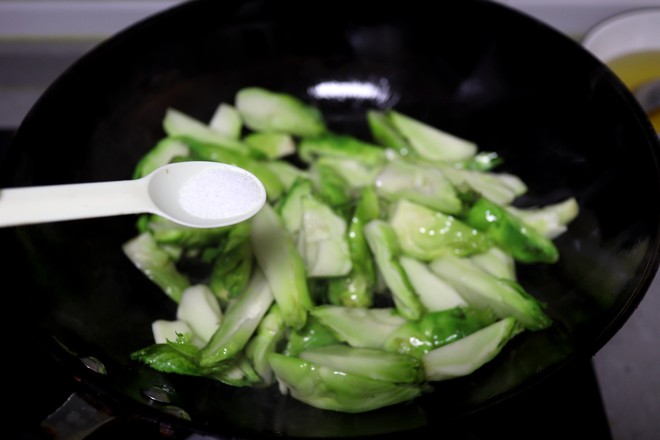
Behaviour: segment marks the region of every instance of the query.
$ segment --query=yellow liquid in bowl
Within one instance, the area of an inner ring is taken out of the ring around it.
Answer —
[[[651,51],[642,51],[621,56],[608,61],[607,64],[629,89],[633,90],[644,83],[653,79],[660,79],[660,50],[653,50]],[[660,109],[657,109],[648,115],[656,131],[660,133]]]

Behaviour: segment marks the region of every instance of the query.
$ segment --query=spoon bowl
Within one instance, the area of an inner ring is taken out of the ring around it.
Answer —
[[[192,161],[165,165],[139,179],[115,181],[0,189],[0,227],[69,220],[143,213],[150,213],[159,215],[184,226],[199,228],[208,228],[226,226],[246,220],[256,214],[266,202],[266,191],[262,184],[254,175],[243,169],[232,165],[207,161]]]

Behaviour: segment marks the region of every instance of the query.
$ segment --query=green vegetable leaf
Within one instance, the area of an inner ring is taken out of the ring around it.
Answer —
[[[280,218],[271,206],[266,204],[262,209],[252,220],[252,234],[251,239],[255,255],[259,266],[263,271],[276,302],[278,303],[284,320],[287,325],[298,330],[304,326],[307,318],[307,312],[314,307],[307,284],[307,278],[304,263],[296,248],[293,238],[283,225]]]
[[[491,324],[497,320],[495,314],[489,309],[480,309],[460,306],[452,309],[427,313],[418,321],[405,323],[390,334],[384,346],[386,350],[421,358],[426,353],[436,348],[457,340]]]
[[[465,220],[468,224],[486,234],[503,249],[511,253],[515,260],[524,263],[555,263],[559,257],[559,253],[552,241],[508,212],[502,207],[484,198],[479,198],[468,211]]]
[[[475,228],[464,223],[459,218],[436,211],[410,201],[403,199],[394,204],[389,222],[400,244],[403,253],[423,261],[428,261],[446,254],[465,256],[483,252],[492,246],[491,242],[487,236]]]
[[[352,413],[360,413],[392,405],[410,400],[421,394],[421,389],[418,385],[406,384],[397,384],[386,381],[378,380],[309,362],[301,359],[274,353],[269,355],[269,362],[278,379],[287,387],[292,397],[317,408]]]
[[[383,277],[387,286],[390,290],[396,307],[400,314],[404,317],[411,320],[419,319],[425,310],[423,305],[408,279],[406,274],[399,261],[400,251],[396,236],[391,226],[383,220],[372,220],[364,228],[365,237],[373,254],[380,273]]]
[[[324,133],[326,129],[322,114],[318,110],[292,95],[268,90],[263,88],[253,87],[247,87],[238,91],[235,98],[235,105],[245,124],[253,130],[261,132],[281,132],[299,136],[317,136]]]
[[[199,350],[199,348],[181,338],[176,341],[152,345],[131,353],[131,359],[141,362],[156,370],[167,373],[173,373],[196,376],[202,373],[196,361],[196,356]]]

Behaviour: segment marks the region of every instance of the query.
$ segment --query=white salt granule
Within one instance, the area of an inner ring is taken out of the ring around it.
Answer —
[[[186,212],[197,217],[208,219],[228,218],[244,214],[252,210],[260,201],[261,188],[252,176],[246,173],[220,168],[210,168],[190,178],[179,191],[179,203]]]

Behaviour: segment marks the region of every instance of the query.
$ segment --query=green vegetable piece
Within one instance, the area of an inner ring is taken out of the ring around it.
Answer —
[[[368,143],[351,136],[328,133],[322,136],[302,139],[298,147],[298,152],[301,159],[308,163],[314,162],[320,157],[352,160],[360,162],[369,167],[377,167],[385,163],[387,159],[386,154],[384,149],[377,145]]]
[[[166,137],[161,140],[149,151],[142,157],[136,166],[133,175],[135,179],[143,177],[160,167],[169,164],[174,158],[181,157],[187,157],[189,154],[189,148],[185,143],[180,140]]]
[[[227,385],[238,387],[245,387],[261,385],[263,380],[253,367],[245,354],[240,351],[236,356],[216,364],[203,368],[200,367],[201,375],[217,380]]]
[[[400,251],[398,241],[394,231],[389,224],[381,220],[373,220],[364,226],[364,233],[370,248],[373,254],[378,268],[391,292],[396,308],[403,317],[412,320],[419,319],[424,312],[424,307],[418,297],[399,262]]]
[[[426,353],[436,348],[464,337],[496,321],[496,317],[491,310],[466,307],[457,307],[447,310],[426,313],[418,322],[407,322],[390,334],[383,348],[392,352],[396,352],[420,358]]]
[[[436,128],[398,112],[391,110],[387,113],[391,122],[408,141],[418,155],[427,159],[435,161],[457,162],[472,158],[477,152],[477,146],[473,143]]]
[[[503,163],[503,159],[496,152],[479,152],[473,157],[464,161],[454,164],[462,169],[486,172],[495,168]]]
[[[407,321],[393,308],[359,308],[325,305],[317,307],[311,311],[312,316],[316,317],[319,321],[333,331],[339,340],[343,341],[354,347],[375,348],[383,348],[388,335]]]
[[[507,317],[459,340],[430,351],[423,356],[423,362],[426,379],[430,381],[440,381],[468,375],[493,359],[499,354],[507,342],[523,330],[514,317]]]
[[[317,161],[312,163],[309,169],[310,173],[310,177],[313,183],[315,193],[318,197],[331,206],[337,209],[348,206],[353,200],[352,189],[350,183],[341,175],[336,172],[333,166],[321,161]]]
[[[311,315],[302,329],[291,331],[288,337],[288,341],[284,353],[288,356],[297,356],[304,351],[319,347],[336,344],[340,342],[333,332],[318,319]]]
[[[186,341],[192,342],[195,346],[202,346],[204,343],[196,339],[192,330],[186,322],[181,320],[176,320],[172,321],[160,319],[152,322],[152,332],[155,344],[164,344],[170,341],[175,341],[180,337],[186,338]]]
[[[259,152],[264,155],[267,159],[276,159],[291,155],[296,152],[296,145],[291,135],[285,133],[265,132],[254,132],[256,133],[251,133],[244,137],[243,140],[250,148]]]
[[[446,166],[441,166],[442,173],[451,181],[454,186],[458,188],[463,192],[473,191],[486,198],[502,205],[508,205],[512,203],[517,196],[524,194],[527,190],[527,186],[515,175],[504,173],[495,173],[462,169]]]
[[[326,128],[322,115],[318,110],[290,94],[274,92],[266,89],[255,87],[248,87],[238,91],[235,98],[235,106],[241,115],[246,126],[255,131],[264,132],[281,132],[303,137],[308,136],[317,136],[325,132]]]
[[[217,252],[212,259],[212,266],[208,283],[214,294],[224,303],[236,297],[244,291],[251,277],[254,264],[254,255],[251,242],[251,224],[248,220],[232,226],[222,242],[217,248]]]
[[[244,348],[273,302],[273,295],[264,275],[257,269],[245,291],[226,311],[221,324],[208,343],[200,352],[200,366],[206,367],[232,357]]]
[[[197,143],[208,144],[241,154],[246,155],[250,152],[245,144],[238,140],[214,130],[204,123],[181,111],[171,108],[167,108],[163,123],[163,128],[166,134],[170,137],[184,141],[186,143],[192,142]]]
[[[201,375],[201,371],[196,361],[196,356],[198,352],[198,348],[184,338],[185,337],[181,337],[175,341],[159,344],[155,344],[133,352],[130,356],[132,360],[138,361],[158,371],[166,373],[172,373],[195,376]]]
[[[215,258],[209,279],[209,286],[215,295],[224,302],[230,301],[228,300],[235,298],[243,292],[247,286],[252,275],[254,264],[254,257],[251,242],[248,239],[236,247],[230,250],[223,252]]]
[[[277,346],[285,337],[286,328],[278,304],[273,304],[268,312],[261,321],[257,329],[256,334],[250,341],[244,350],[247,358],[253,365],[254,369],[261,378],[265,385],[273,384],[274,376],[267,359],[268,354],[276,352]]]
[[[311,196],[313,188],[310,180],[302,178],[298,178],[291,186],[281,199],[276,209],[277,212],[281,217],[284,226],[292,235],[297,236],[302,227],[303,221],[303,209],[302,200],[307,197]]]
[[[575,198],[571,197],[560,202],[544,206],[523,209],[510,206],[504,207],[507,211],[521,221],[549,239],[553,239],[564,233],[567,229],[567,225],[576,218],[579,213],[579,206]]]
[[[203,284],[196,284],[184,290],[181,300],[178,305],[176,315],[178,320],[186,322],[200,340],[205,343],[209,341],[220,325],[223,315],[217,299],[213,294],[209,287]]]
[[[285,191],[288,191],[298,178],[310,179],[309,171],[301,169],[290,163],[282,160],[273,160],[265,163],[265,166],[271,170],[279,179]]]
[[[251,239],[255,255],[259,266],[263,271],[276,301],[279,305],[284,320],[287,325],[295,329],[299,329],[303,327],[307,318],[307,311],[313,308],[313,303],[308,289],[306,273],[303,260],[297,250],[292,237],[282,224],[281,219],[270,205],[266,204],[252,219],[252,234]]]
[[[466,223],[483,232],[504,250],[511,254],[516,261],[527,263],[555,263],[559,257],[559,253],[552,241],[508,212],[502,207],[484,198],[479,198],[469,210],[465,218]]]
[[[155,344],[132,353],[131,359],[145,364],[158,371],[183,375],[208,377],[232,386],[252,386],[260,383],[261,379],[244,355],[240,353],[235,357],[208,367],[203,367],[198,364],[197,359],[200,350],[183,337],[179,337],[176,341],[163,344]]]
[[[209,128],[221,134],[233,139],[239,139],[242,131],[242,119],[236,108],[229,104],[222,102],[216,109],[209,123]]]
[[[350,307],[370,307],[373,302],[373,289],[376,283],[376,269],[363,229],[367,223],[380,217],[380,205],[378,197],[373,187],[366,187],[362,191],[349,225],[347,237],[352,263],[352,270],[347,276],[330,279],[328,285],[328,297],[332,304]]]
[[[219,244],[222,240],[230,231],[232,227],[202,228],[194,228],[181,225],[163,217],[156,215],[151,215],[147,224],[147,228],[156,242],[160,245],[174,245],[187,248],[198,247],[215,246]]]
[[[450,255],[446,255],[431,262],[429,267],[443,279],[454,287],[470,306],[481,308],[489,308],[493,310],[499,319],[513,316],[526,328],[530,330],[541,330],[551,325],[552,321],[545,313],[540,302],[528,293],[515,281],[498,278],[477,267],[470,261]]]
[[[373,185],[376,178],[382,168],[382,165],[373,166],[369,166],[358,160],[330,157],[319,157],[316,164],[325,166],[333,171],[343,179],[351,190],[357,191],[365,187]]]
[[[345,372],[300,359],[273,353],[269,355],[269,362],[281,384],[287,387],[292,397],[317,408],[351,413],[361,413],[407,401],[415,398],[421,394],[421,388],[415,385],[407,384],[395,384],[391,382],[372,379],[367,377]]]
[[[496,277],[505,279],[516,280],[516,272],[515,261],[509,253],[505,252],[497,246],[494,246],[482,253],[469,256],[468,259],[477,266],[492,275]]]
[[[424,307],[430,312],[451,309],[455,307],[468,305],[465,301],[452,286],[441,279],[434,273],[430,270],[426,264],[411,257],[403,256],[400,259],[400,263],[419,298]]]
[[[388,163],[375,179],[375,184],[379,195],[388,200],[394,201],[404,199],[423,205],[435,210],[450,214],[456,214],[461,212],[462,204],[453,186],[438,169],[429,166],[417,165],[399,160],[395,160]]]
[[[349,307],[371,307],[373,304],[373,287],[366,274],[360,270],[353,269],[349,275],[338,277],[333,277],[328,280],[327,289],[327,293],[328,301],[334,305]]]
[[[128,258],[139,270],[164,291],[167,296],[177,303],[180,302],[183,292],[190,284],[188,278],[178,271],[169,254],[160,249],[153,237],[148,233],[141,233],[124,243],[122,247],[123,251]]]
[[[413,357],[396,353],[391,353],[383,350],[368,348],[356,348],[345,345],[339,345],[335,344],[311,349],[302,352],[297,356],[301,359],[320,365],[348,373],[366,377],[377,380],[381,380],[396,383],[416,383],[422,380],[421,362]]]
[[[298,248],[305,264],[308,277],[329,277],[346,275],[352,269],[352,264],[346,234],[346,220],[334,213],[329,206],[311,196],[306,196],[301,199],[302,217],[302,223],[298,239]]]
[[[447,254],[462,256],[483,252],[492,246],[491,242],[486,235],[453,216],[439,212],[402,198],[393,207],[389,222],[393,229],[400,244],[403,253],[423,261],[429,261],[442,255]]]
[[[375,142],[383,146],[391,149],[395,151],[402,157],[412,156],[417,155],[406,139],[398,130],[390,120],[386,114],[380,111],[370,110],[367,113],[367,121],[373,138]]]

